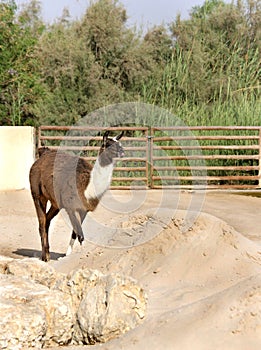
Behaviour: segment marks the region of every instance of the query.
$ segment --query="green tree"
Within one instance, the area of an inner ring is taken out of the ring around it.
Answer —
[[[84,44],[83,38],[77,33],[78,23],[71,24],[66,22],[62,19],[49,28],[41,37],[39,41],[37,53],[40,64],[40,71],[46,90],[46,95],[36,106],[36,112],[42,123],[53,124],[72,124],[79,118],[87,114],[92,107],[92,97],[95,95],[97,83],[101,74],[98,66],[94,65],[94,58],[90,49]]]
[[[257,102],[260,97],[260,31],[261,25],[260,4],[258,0],[238,1],[229,5],[221,0],[207,0],[203,5],[192,8],[189,19],[183,20],[178,16],[173,23],[149,28],[146,34],[128,25],[126,10],[118,0],[93,0],[80,20],[72,20],[69,13],[65,11],[52,25],[44,24],[41,15],[41,3],[37,0],[30,0],[18,14],[15,1],[0,1],[0,124],[16,125],[29,124],[71,124],[96,109],[108,104],[137,100],[153,103],[169,109],[184,118],[188,122],[194,124],[200,122],[196,115],[208,115],[207,122],[219,115],[232,115],[235,121],[241,123],[243,114],[257,115]]]
[[[202,6],[199,5],[192,7],[192,10],[190,12],[191,17],[194,18],[202,19],[205,18],[211,14],[211,13],[216,12],[217,9],[220,9],[225,6],[225,2],[222,0],[206,0]]]
[[[22,28],[26,28],[30,31],[33,36],[37,38],[41,36],[41,35],[45,29],[45,25],[41,15],[42,8],[41,7],[41,1],[37,0],[30,0],[30,1],[22,5],[22,9],[20,11],[17,16],[17,20],[19,24]]]
[[[151,58],[149,55],[149,49],[140,36],[133,28],[128,28],[126,11],[122,5],[116,0],[100,0],[93,3],[88,9],[83,19],[82,26],[83,33],[87,40],[87,44],[91,49],[95,57],[95,61],[102,69],[102,78],[110,81],[124,91],[131,91],[144,79],[150,70],[151,66]]]
[[[34,56],[34,50],[37,40],[33,35],[29,27],[22,25],[17,21],[16,14],[16,6],[14,1],[1,1],[0,6],[0,96],[0,124],[14,125],[31,124],[35,123],[32,107],[38,98],[41,91],[41,85],[39,81],[38,66]]]
[[[174,44],[172,57],[166,65],[157,85],[153,82],[150,87],[155,86],[156,91],[150,91],[153,101],[159,104],[175,110],[186,107],[186,112],[189,116],[188,110],[215,114],[214,109],[221,111],[225,106],[231,111],[234,107],[234,114],[238,121],[238,115],[245,113],[243,108],[241,114],[238,109],[239,101],[249,105],[248,100],[250,93],[253,113],[256,113],[257,102],[251,98],[257,99],[260,95],[259,91],[260,67],[259,53],[260,31],[260,10],[256,1],[254,6],[252,1],[243,6],[242,4],[227,4],[221,1],[212,0],[205,2],[202,7],[197,7],[192,10],[190,19],[182,21],[179,17],[169,26]],[[247,4],[251,5],[251,11]]]
[[[156,63],[160,65],[164,65],[168,62],[169,62],[172,56],[173,46],[173,42],[168,32],[167,28],[163,25],[158,25],[160,26],[155,26],[148,30],[144,37],[144,41],[150,48],[150,54],[154,61]]]
[[[37,105],[37,114],[46,116],[42,119],[43,123],[71,124],[96,109],[108,104],[137,99],[142,82],[152,71],[152,61],[147,44],[142,39],[134,30],[127,27],[125,10],[117,1],[109,0],[100,0],[92,3],[82,18],[77,21],[66,21],[62,18],[46,30],[39,40],[38,53],[38,59],[40,60],[41,74],[48,92],[43,101]]]

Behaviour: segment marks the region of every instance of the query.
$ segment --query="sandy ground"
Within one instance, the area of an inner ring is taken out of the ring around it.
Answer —
[[[186,349],[207,350],[211,349],[248,350],[261,349],[261,198],[246,196],[230,193],[205,192],[163,191],[111,191],[106,194],[96,211],[87,217],[83,225],[85,234],[85,244],[81,247],[76,242],[74,251],[70,256],[64,257],[70,237],[70,228],[66,215],[62,212],[52,222],[50,236],[52,264],[60,272],[68,272],[73,269],[82,266],[98,269],[104,272],[117,272],[135,277],[146,291],[148,296],[148,312],[143,324],[123,336],[108,343],[95,346],[71,346],[70,349],[106,349],[165,350]],[[29,191],[20,191],[0,192],[0,254],[16,258],[40,256],[40,241],[37,231],[37,219]]]

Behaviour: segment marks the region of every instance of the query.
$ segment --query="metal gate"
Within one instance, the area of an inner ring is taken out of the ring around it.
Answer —
[[[205,127],[187,127],[183,126],[167,127],[114,127],[106,128],[55,126],[41,126],[38,130],[38,147],[47,146],[54,149],[58,148],[65,151],[76,153],[84,157],[91,162],[95,161],[100,146],[103,130],[111,130],[112,135],[124,129],[125,134],[122,141],[125,152],[125,157],[118,160],[115,167],[113,179],[111,187],[116,189],[143,188],[184,188],[188,189],[213,188],[256,189],[261,187],[261,127]]]

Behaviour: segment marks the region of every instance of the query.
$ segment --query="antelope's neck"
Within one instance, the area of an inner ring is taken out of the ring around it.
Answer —
[[[110,163],[106,165],[105,166],[101,165],[100,156],[99,156],[96,161],[90,175],[90,180],[88,184],[84,193],[85,197],[86,197],[87,201],[91,199],[96,199],[94,198],[100,199],[109,187],[111,182],[113,170],[113,162]]]
[[[100,162],[99,163],[101,167],[105,167],[111,164],[112,162],[113,164],[113,158],[111,154],[108,149],[103,150],[101,153],[100,152],[98,159],[96,160]]]

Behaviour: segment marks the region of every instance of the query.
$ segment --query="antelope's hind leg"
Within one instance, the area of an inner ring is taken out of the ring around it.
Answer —
[[[47,223],[46,218],[46,210],[47,200],[42,196],[33,196],[33,198],[35,206],[39,224],[39,232],[41,240],[42,252],[42,260],[46,262],[50,260],[49,245],[48,235],[48,231],[46,228]]]
[[[77,236],[80,243],[81,245],[84,240],[84,237],[81,225],[84,220],[86,216],[87,212],[82,210],[82,211],[76,213],[76,215],[75,216],[72,212],[71,214],[68,213],[69,216],[73,227],[73,229],[70,241],[66,254],[66,256],[71,254]],[[73,217],[71,220],[71,216]],[[77,233],[80,232],[80,234]],[[74,222],[75,224],[72,223]]]
[[[51,206],[49,210],[46,215],[46,231],[48,235],[48,232],[51,220],[59,213],[59,209],[52,205]]]

